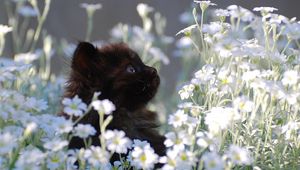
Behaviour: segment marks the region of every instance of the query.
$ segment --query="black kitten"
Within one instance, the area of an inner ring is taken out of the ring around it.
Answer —
[[[113,113],[113,121],[109,124],[108,129],[114,129],[123,130],[130,139],[138,139],[148,141],[158,155],[165,155],[165,147],[163,143],[165,138],[156,131],[158,125],[156,120],[157,114],[146,109],[146,104],[153,98],[157,91],[160,81],[159,77],[155,68],[147,66],[143,63],[137,53],[130,49],[124,44],[111,44],[98,49],[91,44],[86,42],[80,42],[75,52],[72,61],[72,68],[71,72],[64,96],[70,98],[78,95],[87,105],[91,102],[94,92],[102,92],[98,99],[109,99],[115,104],[116,109]],[[97,131],[96,135],[92,137],[92,145],[101,145],[99,140],[100,130],[98,113],[93,109],[78,123],[91,124]],[[83,141],[77,137],[73,137],[70,142],[69,148],[79,148],[84,147]]]

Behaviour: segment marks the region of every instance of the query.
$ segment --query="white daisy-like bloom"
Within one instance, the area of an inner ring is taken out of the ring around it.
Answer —
[[[215,3],[211,3],[211,1],[202,1],[194,0],[194,2],[200,4],[200,7],[202,11],[204,11],[210,6],[216,6],[216,4]]]
[[[300,122],[292,121],[289,122],[285,125],[281,127],[281,133],[285,135],[285,140],[290,140],[294,137],[292,136],[297,136],[297,131],[300,130]],[[299,136],[299,133],[298,134]]]
[[[22,7],[18,9],[18,13],[25,17],[35,17],[39,14],[38,13],[33,7],[29,6],[22,6]]]
[[[48,108],[47,102],[45,100],[41,99],[42,100],[37,100],[36,98],[32,97],[28,97],[25,102],[24,105],[27,109],[37,110],[35,111],[39,112],[45,110]]]
[[[40,58],[41,55],[39,55],[36,53],[19,53],[21,54],[16,54],[14,58],[14,61],[19,62],[21,62],[28,63],[28,64]]]
[[[193,96],[193,92],[195,88],[195,85],[193,84],[186,84],[188,85],[184,85],[181,90],[178,91],[179,96],[180,94],[181,100],[188,99],[188,98]]]
[[[47,155],[46,164],[48,169],[53,170],[59,169],[60,166],[61,168],[61,166],[65,161],[67,157],[66,153],[62,151],[58,151],[60,152],[49,152]]]
[[[228,150],[225,154],[229,157],[232,162],[237,165],[249,165],[253,162],[249,152],[247,149],[243,148],[240,147],[235,145],[231,145]]]
[[[150,146],[150,144],[149,143],[142,147],[141,147],[137,145],[136,144],[132,151],[130,155],[131,159],[131,165],[139,169],[143,169],[147,170],[149,169],[153,169],[155,164],[158,163],[158,156]]]
[[[107,147],[108,150],[112,152],[121,153],[127,153],[127,148],[128,150],[131,146],[131,142],[129,138],[124,135],[126,134],[122,131],[116,130],[107,130],[103,135],[106,141]]]
[[[145,17],[151,12],[154,10],[152,6],[151,8],[149,5],[143,3],[139,3],[136,8],[138,13],[141,17]]]
[[[63,149],[64,147],[68,145],[69,142],[65,140],[57,139],[59,138],[55,138],[50,141],[46,141],[48,142],[44,143],[44,146],[45,148],[54,152],[56,152]]]
[[[82,116],[83,114],[87,109],[87,105],[84,103],[83,103],[81,99],[76,95],[75,97],[71,99],[67,98],[64,98],[62,102],[64,106],[64,113],[68,114],[70,116]]]
[[[236,18],[240,18],[242,21],[247,22],[251,21],[253,20],[255,16],[252,12],[247,9],[244,8],[240,6],[235,5],[231,5],[226,8],[228,9],[231,16],[231,17]]]
[[[93,12],[97,10],[102,8],[102,5],[100,3],[94,4],[82,3],[81,2],[80,7],[86,9],[88,11]]]
[[[74,135],[79,137],[82,138],[86,138],[92,135],[95,135],[96,131],[94,127],[89,124],[78,124],[74,129]]]
[[[240,119],[240,115],[232,108],[213,107],[206,115],[205,119],[205,123],[208,127],[210,133],[214,134],[218,134],[221,130],[226,129],[233,121],[238,120]]]
[[[174,114],[170,115],[169,118],[168,123],[174,127],[176,128],[181,126],[187,121],[188,117],[188,115],[184,113],[184,110],[177,110]]]
[[[201,30],[205,33],[207,33],[213,35],[221,31],[223,28],[222,24],[219,22],[212,22],[209,24],[204,24],[203,26],[203,30]]]
[[[13,150],[12,149],[16,147],[17,145],[16,141],[17,137],[14,136],[9,133],[2,133],[4,134],[0,134],[0,155],[3,155],[8,153]]]
[[[7,34],[7,33],[12,31],[13,29],[13,28],[6,25],[4,25],[0,24],[0,36],[3,35]]]
[[[225,168],[225,164],[220,155],[219,155],[215,152],[208,152],[204,153],[201,159],[204,163],[204,167],[208,170],[223,170]]]
[[[225,17],[230,15],[229,11],[224,9],[216,9],[215,11],[215,15],[219,17]]]
[[[193,153],[189,151],[184,150],[180,151],[175,149],[171,150],[168,150],[166,154],[166,156],[161,157],[159,161],[160,163],[164,164],[162,168],[162,170],[188,170],[192,169],[194,164],[195,164],[195,157]]]
[[[187,35],[191,33],[191,31],[197,27],[197,24],[195,24],[190,26],[189,26],[181,30],[177,33],[176,32],[176,36],[180,34],[182,34]]]
[[[244,72],[242,76],[242,80],[243,80],[248,83],[256,79],[261,73],[259,70],[255,70],[251,71],[248,71]]]
[[[251,112],[254,108],[254,103],[247,98],[246,96],[239,96],[241,97],[237,97],[233,102],[233,104],[234,108],[235,108],[240,111],[243,112]]]
[[[285,71],[283,75],[283,77],[281,81],[284,86],[288,86],[289,85],[291,86],[297,84],[299,77],[298,72],[294,70],[287,70],[289,71]]]
[[[73,129],[73,122],[71,120],[67,120],[63,117],[59,117],[61,118],[57,119],[53,125],[54,128],[56,132],[60,133],[58,134],[68,133],[72,131]]]
[[[268,13],[273,12],[279,10],[277,8],[271,7],[256,7],[252,10],[254,11],[258,11],[264,13]]]
[[[16,167],[18,167],[24,169],[20,167],[22,167],[30,165],[39,165],[42,161],[43,163],[45,156],[46,158],[46,154],[39,150],[39,149],[31,147],[29,147],[20,153],[20,156],[16,163]]]
[[[107,99],[103,99],[105,100],[97,100],[93,101],[91,105],[92,105],[94,109],[98,111],[99,113],[103,113],[107,115],[111,114],[116,109],[114,104],[110,101]]]
[[[167,147],[173,147],[174,149],[183,150],[184,150],[186,145],[191,145],[192,137],[193,136],[188,135],[185,131],[181,131],[177,133],[173,132],[167,132],[169,133],[165,134],[166,140],[165,138],[164,145]]]
[[[90,148],[84,151],[84,157],[93,167],[97,167],[97,168],[101,167],[105,164],[108,164],[109,162],[110,157],[108,152],[107,151],[102,149],[101,147],[97,146],[91,146]]]

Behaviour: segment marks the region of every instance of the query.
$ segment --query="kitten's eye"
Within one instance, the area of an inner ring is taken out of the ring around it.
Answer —
[[[128,65],[126,69],[127,72],[130,73],[135,73],[136,72],[135,68],[131,65]]]

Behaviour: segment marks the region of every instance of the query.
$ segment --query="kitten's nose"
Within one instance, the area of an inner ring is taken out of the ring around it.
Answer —
[[[145,70],[146,69],[151,75],[156,75],[157,74],[157,70],[156,69],[152,67],[146,66]]]

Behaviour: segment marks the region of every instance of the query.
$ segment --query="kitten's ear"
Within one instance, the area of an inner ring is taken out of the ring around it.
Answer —
[[[72,62],[72,69],[75,70],[82,71],[84,72],[89,70],[93,64],[95,64],[96,61],[98,57],[98,51],[96,47],[90,43],[86,42],[80,42],[77,47],[73,55]]]

